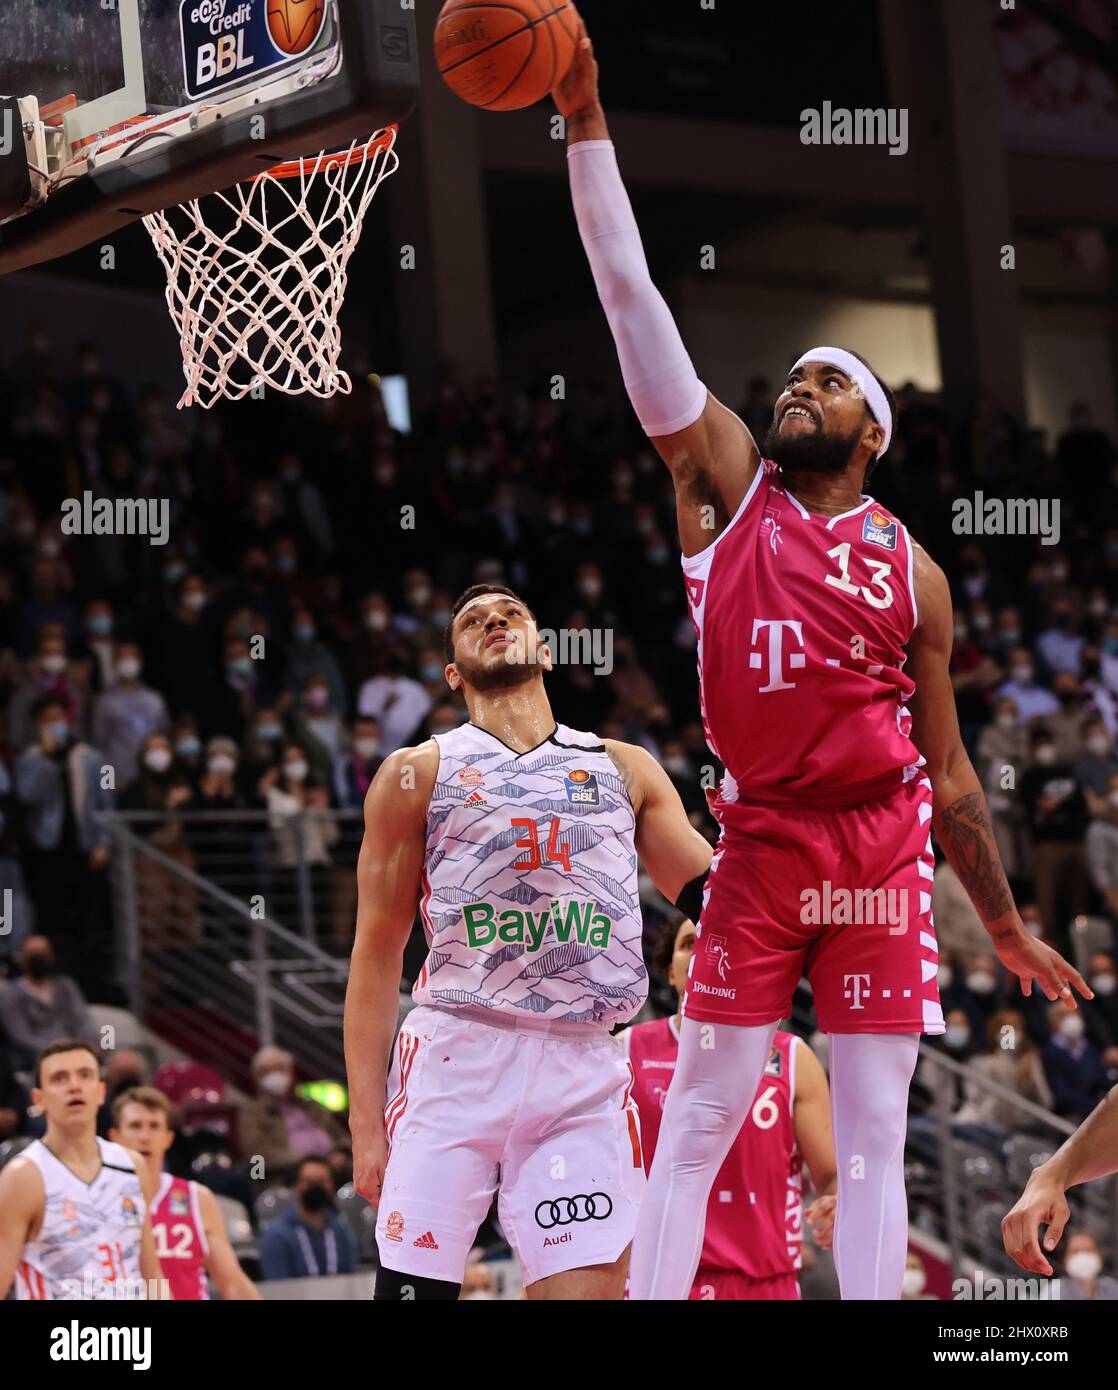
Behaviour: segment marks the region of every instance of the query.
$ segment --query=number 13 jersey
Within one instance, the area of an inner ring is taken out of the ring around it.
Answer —
[[[427,815],[426,854],[419,906],[430,951],[412,993],[416,1004],[447,1008],[485,1022],[576,1038],[611,1029],[636,1014],[647,994],[637,880],[634,810],[623,779],[598,737],[559,725],[547,742],[520,754],[489,732],[468,723],[447,734],[435,735],[441,757]]]
[[[835,517],[812,515],[783,487],[777,465],[765,460],[729,526],[704,552],[682,560],[692,619],[697,632],[702,712],[708,744],[728,769],[716,810],[731,825],[740,802],[819,808],[855,805],[887,795],[912,778],[923,761],[910,739],[911,719],[907,706],[915,685],[904,671],[905,647],[917,623],[912,543],[905,526],[868,496],[855,510]]]

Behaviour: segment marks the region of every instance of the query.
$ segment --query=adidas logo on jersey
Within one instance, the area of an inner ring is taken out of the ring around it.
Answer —
[[[416,1239],[413,1243],[414,1247],[423,1249],[438,1250],[439,1247],[432,1233],[429,1231]]]
[[[466,798],[463,804],[466,808],[470,808],[485,807],[489,804],[484,797],[479,791],[474,791],[470,796]]]

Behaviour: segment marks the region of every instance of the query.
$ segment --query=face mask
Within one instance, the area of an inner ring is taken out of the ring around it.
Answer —
[[[290,1088],[290,1078],[287,1072],[280,1071],[271,1071],[264,1074],[259,1081],[260,1088],[269,1095],[279,1097],[285,1096]]]
[[[126,681],[134,680],[139,676],[141,669],[141,662],[135,658],[123,658],[118,662],[116,670],[119,678]]]
[[[1101,1257],[1093,1251],[1083,1250],[1067,1256],[1066,1267],[1069,1277],[1079,1280],[1090,1281],[1099,1275],[1102,1265]]]
[[[995,977],[986,971],[978,970],[970,973],[966,978],[966,983],[969,990],[975,994],[986,995],[992,993],[996,983]]]
[[[955,642],[961,643],[967,640],[969,634],[966,625],[956,625],[954,631]]]
[[[282,733],[281,725],[274,723],[262,723],[256,726],[256,735],[258,739],[267,742],[273,742],[279,739]]]
[[[297,782],[301,782],[305,780],[309,772],[309,766],[307,762],[303,761],[292,761],[284,765],[284,770],[287,777],[291,780]]]
[[[407,596],[407,600],[410,605],[417,608],[424,608],[430,601],[432,594],[431,589],[425,586],[418,586],[408,591]]]
[[[669,557],[669,553],[666,547],[654,547],[649,549],[646,553],[647,558],[650,563],[657,566],[665,564]]]
[[[45,674],[54,676],[62,673],[66,667],[66,658],[63,654],[51,653],[42,656],[39,662],[40,668]]]
[[[287,574],[294,572],[296,568],[296,556],[284,553],[276,557],[274,562],[276,570],[280,573]]]
[[[956,1025],[947,1028],[945,1035],[946,1046],[953,1051],[958,1051],[965,1048],[969,1040],[969,1029],[963,1026]]]
[[[973,616],[972,622],[977,631],[982,632],[990,631],[991,623],[991,619],[989,615],[985,613],[978,613]]]
[[[333,1198],[327,1189],[319,1184],[315,1184],[305,1189],[302,1196],[302,1204],[308,1212],[315,1213],[334,1208],[335,1203]]]
[[[1049,572],[1052,582],[1058,584],[1062,584],[1066,582],[1068,577],[1068,571],[1066,566],[1062,565],[1052,565]]]
[[[942,991],[951,985],[953,978],[953,972],[950,966],[939,966],[937,973],[937,979],[939,987]]]
[[[190,735],[177,739],[175,745],[175,752],[180,758],[189,759],[197,757],[201,751],[201,742],[196,736]]]
[[[211,774],[219,776],[230,775],[235,770],[236,762],[232,757],[226,754],[216,754],[207,761],[207,769]]]
[[[1042,766],[1050,766],[1056,763],[1057,753],[1055,746],[1047,743],[1036,748],[1035,753],[1035,759],[1038,764]]]
[[[244,677],[250,675],[252,671],[252,660],[248,657],[240,657],[234,659],[227,663],[227,670],[230,675]]]
[[[1032,919],[1026,920],[1023,919],[1023,924],[1029,935],[1035,938],[1039,938],[1043,936],[1043,931],[1041,923]]]
[[[53,972],[53,961],[48,955],[36,954],[28,958],[26,962],[26,973],[32,980],[41,981],[49,977]]]
[[[575,535],[581,537],[585,537],[590,535],[592,531],[592,523],[589,519],[583,518],[579,518],[572,523],[572,529]]]
[[[112,630],[112,619],[110,615],[104,614],[95,614],[90,616],[87,623],[88,630],[92,636],[100,638],[108,636]]]
[[[1118,807],[1118,788],[1108,794],[1108,800],[1111,805]]]
[[[178,583],[185,573],[186,569],[185,565],[176,562],[167,565],[163,572],[163,578],[165,583],[173,585]]]
[[[662,765],[668,772],[677,776],[685,776],[689,770],[688,764],[686,759],[682,757],[672,757],[663,760]]]
[[[56,741],[64,744],[68,742],[70,738],[70,726],[65,721],[56,721],[45,726],[47,730]]]
[[[205,591],[194,589],[185,593],[182,598],[182,605],[189,611],[196,612],[201,610],[205,606],[206,600]]]
[[[381,744],[379,739],[367,737],[355,740],[354,749],[359,758],[370,761],[378,755]]]
[[[172,763],[172,755],[170,750],[162,748],[152,748],[144,756],[145,767],[158,774],[165,773]]]
[[[902,1279],[902,1292],[903,1296],[911,1298],[919,1297],[926,1285],[926,1273],[921,1269],[913,1267],[907,1267],[904,1272]]]
[[[1093,755],[1097,757],[1103,757],[1107,754],[1109,747],[1108,739],[1104,736],[1091,736],[1086,741],[1086,748]]]
[[[600,597],[602,589],[601,581],[595,580],[583,580],[578,586],[578,592],[585,599],[590,602],[594,602]]]
[[[309,707],[315,709],[322,709],[329,703],[329,690],[325,687],[317,686],[307,689],[305,696],[306,703]]]
[[[421,669],[421,676],[424,681],[433,682],[442,680],[443,676],[444,667],[435,663],[427,663]]]
[[[1082,1038],[1084,1030],[1083,1020],[1075,1013],[1064,1018],[1061,1022],[1058,1030],[1065,1039],[1073,1043],[1077,1042]]]
[[[1034,669],[1030,666],[1020,665],[1016,665],[1011,668],[1011,675],[1014,681],[1022,685],[1027,685],[1031,684],[1034,676]]]
[[[439,627],[445,627],[450,620],[450,610],[446,608],[440,608],[432,611],[431,616],[432,622]]]
[[[309,643],[314,639],[316,631],[314,626],[309,624],[298,624],[293,630],[293,635],[296,641],[304,643]]]
[[[1001,630],[1000,639],[1008,646],[1017,646],[1020,642],[1021,632],[1019,628],[1009,628]]]
[[[1118,655],[1118,637],[1105,637],[1102,643],[1102,649],[1108,655],[1113,656]]]
[[[1006,712],[997,715],[997,723],[999,727],[1007,730],[1015,728],[1017,724],[1017,718],[1013,713]]]
[[[1092,601],[1088,606],[1088,611],[1091,616],[1097,619],[1105,617],[1109,609],[1109,605],[1106,599],[1097,599]]]
[[[387,615],[381,611],[377,610],[373,610],[366,614],[365,621],[365,625],[368,630],[376,632],[382,632],[386,630],[389,624],[389,619]]]
[[[1091,978],[1090,983],[1092,989],[1097,995],[1108,996],[1112,994],[1118,984],[1118,977],[1111,974],[1100,974]]]

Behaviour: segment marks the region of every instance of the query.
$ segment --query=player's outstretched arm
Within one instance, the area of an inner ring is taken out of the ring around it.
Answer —
[[[820,1248],[830,1249],[832,1244],[837,1188],[837,1167],[831,1121],[829,1085],[823,1066],[807,1044],[800,1040],[796,1044],[795,1092],[793,1106],[793,1122],[797,1146],[803,1156],[816,1196],[804,1215]]]
[[[1118,1172],[1118,1087],[1115,1087],[1076,1131],[1048,1161],[1034,1169],[1021,1197],[1002,1222],[1003,1239],[1006,1252],[1022,1268],[1048,1276],[1053,1274],[1052,1268],[1044,1253],[1056,1249],[1071,1213],[1065,1195],[1071,1187]],[[1039,1239],[1039,1227],[1043,1223],[1047,1228],[1042,1251]]]
[[[378,1205],[387,1155],[384,1116],[386,1083],[398,1016],[403,954],[418,908],[425,849],[425,817],[438,766],[438,747],[432,740],[418,748],[400,749],[384,761],[370,787],[365,800],[365,830],[358,862],[358,905],[356,931],[344,1011],[345,1049],[356,1189],[374,1205]]]
[[[713,397],[699,379],[668,306],[652,280],[637,223],[620,174],[599,94],[598,68],[584,23],[569,75],[551,94],[567,125],[569,174],[576,218],[603,307],[615,341],[627,391],[643,429],[672,472],[675,483],[680,535],[685,555],[698,554],[718,536],[736,512],[760,464],[759,450],[743,421]]]
[[[213,1193],[199,1184],[197,1188],[199,1211],[208,1248],[205,1266],[223,1301],[238,1301],[261,1300],[263,1296],[242,1269],[229,1240],[221,1213]]]
[[[44,1192],[42,1178],[33,1162],[16,1157],[0,1171],[0,1301],[5,1299],[10,1289],[21,1260],[23,1249],[39,1226],[43,1212]]]
[[[933,825],[940,844],[991,937],[1001,962],[1019,977],[1024,994],[1029,995],[1035,979],[1050,1001],[1059,998],[1069,1007],[1076,1007],[1072,984],[1087,999],[1094,995],[1071,963],[1027,932],[1016,909],[1000,857],[983,788],[961,740],[949,667],[953,636],[953,611],[946,577],[921,548],[914,545],[914,574],[919,623],[908,648],[909,668],[917,690],[910,703],[913,719],[912,738],[926,762],[933,789]]]
[[[607,739],[604,743],[608,753],[624,780],[637,817],[635,843],[640,859],[661,894],[694,921],[699,917],[699,887],[708,874],[713,855],[710,845],[689,821],[680,796],[667,773],[644,748]]]

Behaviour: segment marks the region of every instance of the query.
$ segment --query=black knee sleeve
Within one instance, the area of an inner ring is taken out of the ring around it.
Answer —
[[[457,1301],[462,1285],[403,1273],[381,1266],[376,1275],[374,1301]]]

